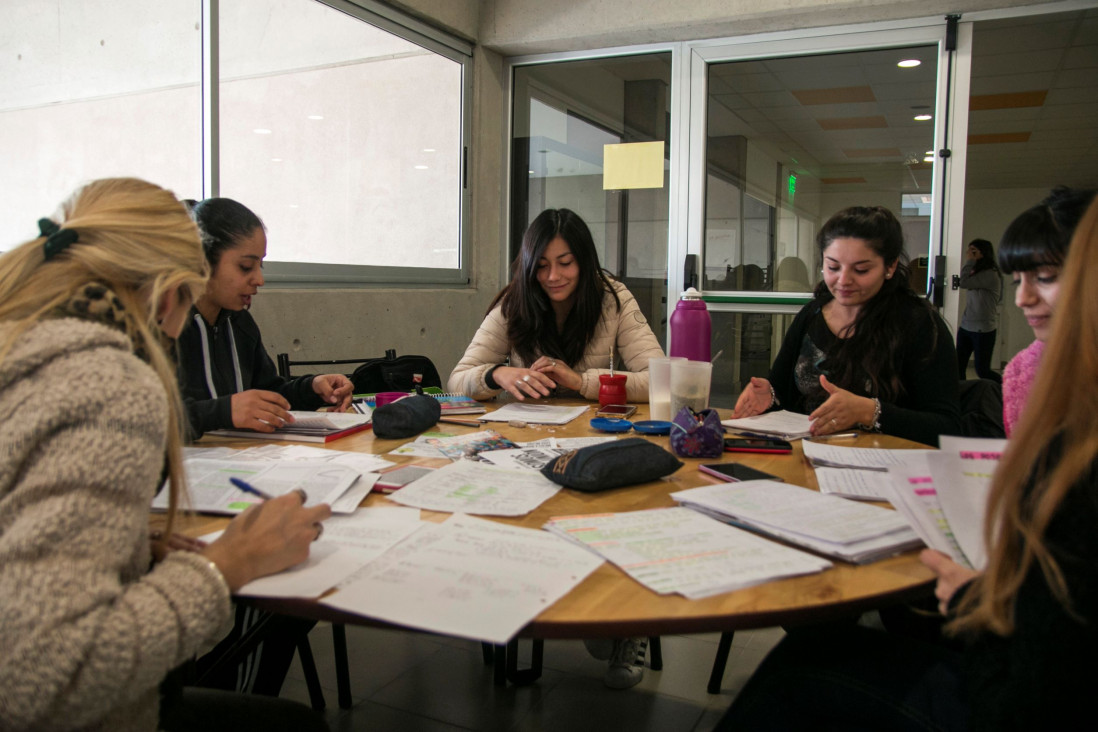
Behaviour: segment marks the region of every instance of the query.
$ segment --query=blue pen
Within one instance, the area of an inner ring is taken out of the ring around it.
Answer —
[[[261,490],[256,488],[242,479],[235,477],[230,477],[230,482],[237,488],[246,493],[252,494],[264,500],[269,500],[274,497]]]

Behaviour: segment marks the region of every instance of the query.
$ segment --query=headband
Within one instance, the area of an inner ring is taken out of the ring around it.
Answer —
[[[71,229],[61,229],[53,220],[46,218],[38,219],[39,235],[47,238],[43,246],[44,258],[46,262],[63,251],[69,246],[78,241],[78,231]]]

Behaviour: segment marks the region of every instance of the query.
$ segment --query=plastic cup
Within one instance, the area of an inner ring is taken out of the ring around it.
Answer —
[[[683,360],[671,362],[670,397],[670,411],[672,420],[681,410],[683,406],[688,406],[696,412],[706,409],[708,405],[712,368],[712,363],[708,362]]]
[[[673,415],[671,411],[670,400],[671,376],[671,363],[677,361],[686,361],[681,357],[655,357],[649,359],[649,414],[651,420],[670,421]]]
[[[403,397],[408,396],[408,393],[404,392],[380,392],[375,395],[375,406],[378,407],[394,402]]]

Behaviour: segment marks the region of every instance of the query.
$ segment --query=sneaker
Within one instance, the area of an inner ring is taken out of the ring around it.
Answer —
[[[613,652],[616,640],[607,638],[599,638],[595,639],[584,639],[583,642],[588,652],[594,659],[606,661],[610,658]]]
[[[615,689],[626,689],[634,686],[643,679],[645,658],[648,640],[645,636],[640,638],[628,638],[615,641],[613,652],[604,680],[606,686]]]

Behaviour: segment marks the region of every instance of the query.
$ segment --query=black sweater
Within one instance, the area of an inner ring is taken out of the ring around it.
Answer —
[[[940,434],[962,435],[955,348],[947,326],[936,313],[923,308],[911,308],[910,337],[906,339],[898,366],[905,393],[893,404],[881,399],[880,425],[883,433],[936,446]],[[795,367],[805,337],[813,318],[822,317],[820,300],[814,300],[801,309],[786,333],[780,350],[770,370],[769,379],[778,398],[780,408],[795,412],[808,413],[804,396],[796,386]],[[876,396],[842,385],[846,389],[860,396]]]
[[[207,380],[202,343],[202,333],[194,319],[203,317],[192,307],[187,324],[177,341],[178,379],[189,421],[191,439],[196,439],[207,431],[233,428],[231,405],[231,395],[239,391],[257,389],[277,392],[287,399],[293,409],[312,410],[324,405],[323,400],[312,389],[312,375],[286,379],[278,375],[276,368],[263,346],[258,326],[248,311],[221,311],[214,326],[206,325],[212,379],[217,396],[212,395]],[[239,364],[242,388],[237,388],[230,338],[235,341]]]

